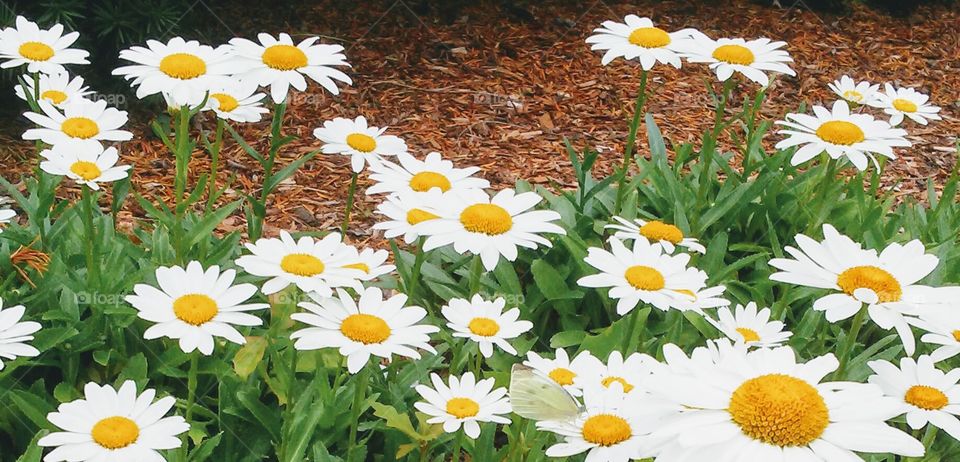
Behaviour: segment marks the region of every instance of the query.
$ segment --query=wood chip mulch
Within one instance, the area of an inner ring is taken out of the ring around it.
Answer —
[[[944,119],[925,126],[905,122],[913,147],[899,152],[900,159],[890,163],[883,182],[899,194],[924,200],[929,179],[941,186],[956,162],[955,147],[960,126],[960,12],[943,6],[921,8],[909,19],[890,17],[857,4],[847,16],[831,16],[797,8],[777,8],[746,2],[639,1],[632,4],[595,1],[532,4],[526,21],[496,13],[496,4],[468,7],[450,25],[431,14],[418,13],[406,2],[364,2],[364,8],[331,7],[324,1],[297,15],[298,24],[278,24],[275,31],[255,22],[239,32],[251,37],[261,29],[273,33],[286,30],[297,38],[318,35],[327,43],[344,44],[355,84],[334,98],[315,85],[292,99],[284,130],[301,138],[282,153],[284,163],[319,147],[311,132],[327,118],[365,116],[374,125],[390,127],[388,132],[402,137],[417,157],[436,150],[460,165],[478,165],[495,188],[512,186],[517,179],[561,187],[572,186],[572,172],[562,147],[565,136],[579,149],[590,145],[604,153],[599,168],[607,172],[619,162],[638,84],[638,67],[620,60],[602,68],[599,53],[590,51],[584,40],[603,20],[620,20],[629,13],[648,16],[666,30],[694,27],[713,37],[766,37],[787,42],[798,76],[778,78],[762,113],[771,122],[798,108],[802,102],[828,105],[835,98],[825,85],[844,74],[860,79],[914,87],[930,95]],[[283,185],[271,204],[266,231],[332,229],[341,221],[350,173],[348,157],[319,156]],[[716,81],[704,65],[687,64],[680,70],[660,65],[651,73],[655,95],[648,107],[669,140],[699,144],[701,133],[712,125],[712,103],[703,83]],[[134,164],[134,181],[141,194],[169,197],[172,186],[172,158],[157,140],[139,136],[123,146],[122,161]],[[258,189],[261,171],[233,142],[224,151],[227,164],[220,181],[236,174],[229,200]],[[353,225],[354,241],[376,240],[369,227],[378,198],[363,197],[364,179],[354,215],[361,225]],[[238,127],[246,139],[265,152],[268,145],[269,122]],[[247,22],[269,16],[269,5],[242,10]],[[230,217],[221,230],[243,229],[243,217]],[[195,173],[206,169],[206,156],[198,152],[192,168]],[[757,88],[747,83],[737,98],[746,97]],[[773,132],[763,140],[770,147],[780,138]],[[134,208],[124,214],[138,216],[143,212]],[[645,138],[637,139],[644,154]]]

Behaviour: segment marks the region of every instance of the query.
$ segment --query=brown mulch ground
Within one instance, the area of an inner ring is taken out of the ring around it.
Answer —
[[[297,38],[321,34],[325,42],[345,45],[355,84],[338,97],[325,96],[317,85],[293,100],[285,125],[286,132],[301,137],[283,156],[287,161],[319,147],[311,132],[327,118],[362,116],[404,138],[416,156],[437,150],[460,165],[479,165],[494,187],[510,187],[518,179],[569,187],[573,174],[562,148],[566,136],[578,147],[593,146],[605,154],[599,168],[607,170],[618,162],[626,136],[626,123],[638,85],[638,67],[619,61],[601,68],[600,53],[590,51],[584,40],[604,19],[619,20],[628,13],[652,17],[659,26],[672,30],[692,26],[714,37],[767,37],[788,42],[798,76],[779,78],[762,113],[772,121],[797,108],[803,101],[825,104],[834,99],[825,84],[845,74],[861,79],[917,87],[942,107],[943,120],[924,127],[906,122],[914,147],[900,152],[901,158],[886,171],[885,184],[898,184],[898,193],[923,198],[929,178],[941,184],[957,160],[954,148],[960,128],[960,13],[945,7],[922,8],[909,19],[893,18],[856,4],[848,16],[830,16],[799,9],[778,9],[745,2],[645,1],[618,4],[588,1],[529,5],[534,20],[522,21],[498,14],[494,4],[466,8],[451,25],[432,15],[417,14],[406,2],[364,2],[363,8],[335,7],[322,2],[297,15],[298,24],[265,27],[270,5],[243,9],[244,21],[261,21],[250,27],[274,33],[286,30]],[[346,157],[317,157],[281,188],[272,205],[267,233],[280,229],[332,229],[341,220],[350,170]],[[705,66],[690,64],[679,70],[662,66],[655,68],[653,85],[657,94],[648,106],[666,136],[674,142],[699,142],[701,132],[711,126],[713,108],[703,82],[715,80]],[[124,161],[134,164],[134,180],[142,194],[170,195],[173,161],[158,141],[139,138],[123,146]],[[258,168],[235,144],[225,148],[228,167],[221,180],[236,172],[236,192],[255,191],[260,181]],[[241,132],[260,149],[267,150],[268,122],[242,127]],[[369,222],[377,201],[361,200],[354,211],[359,220]],[[244,226],[239,215],[225,223],[225,229]],[[354,226],[357,240],[370,236],[365,226]],[[199,154],[193,171],[202,171],[206,162]],[[773,133],[764,140],[771,145],[779,138]],[[260,30],[237,31],[251,37]]]

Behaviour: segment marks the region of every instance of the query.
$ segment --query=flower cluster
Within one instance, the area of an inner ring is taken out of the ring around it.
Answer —
[[[94,354],[101,367],[87,373],[93,382],[55,388],[60,404],[46,419],[60,430],[39,434],[34,446],[53,447],[43,461],[166,460],[168,450],[182,448],[181,461],[211,456],[218,443],[192,417],[199,411],[212,421],[244,412],[196,398],[198,373],[211,371],[225,392],[269,425],[282,460],[299,460],[304,453],[286,453],[289,436],[307,437],[329,415],[324,431],[340,431],[340,398],[353,399],[346,460],[356,460],[357,433],[382,427],[358,422],[367,407],[414,443],[399,445],[396,459],[418,448],[423,461],[442,432],[455,433],[453,461],[464,447],[476,449],[503,441],[485,432],[504,424],[513,450],[539,438],[545,456],[619,462],[649,458],[662,462],[699,462],[705,460],[860,461],[865,453],[920,457],[930,448],[904,430],[933,426],[960,440],[960,369],[945,371],[938,365],[960,354],[960,322],[955,314],[960,287],[929,283],[943,260],[919,240],[868,247],[824,223],[822,240],[796,233],[795,243],[720,269],[729,236],[716,237],[680,216],[623,206],[622,190],[595,192],[618,178],[596,181],[577,172],[582,192],[555,197],[520,182],[515,188],[493,188],[480,167],[458,165],[438,152],[415,155],[415,145],[358,115],[328,119],[313,131],[318,149],[276,173],[273,169],[282,140],[272,139],[268,161],[247,144],[242,148],[267,167],[261,203],[249,194],[248,221],[264,210],[274,174],[289,174],[317,153],[341,156],[351,176],[342,231],[263,234],[248,223],[248,235],[206,241],[216,224],[188,213],[194,202],[178,202],[157,226],[134,278],[108,316],[124,317],[90,347],[139,328],[150,352],[189,361],[186,404],[137,383]],[[350,79],[343,47],[281,33],[212,46],[176,37],[124,50],[115,74],[129,80],[139,98],[160,97],[180,118],[178,164],[191,158],[190,117],[207,110],[217,118],[217,146],[210,149],[214,166],[225,124],[259,122],[273,100],[273,137],[277,137],[291,89],[305,91],[308,78],[335,96]],[[68,47],[78,38],[58,25],[46,30],[19,16],[14,27],[0,31],[0,56],[4,67],[28,66],[15,93],[32,107],[24,139],[37,141],[40,170],[82,185],[88,285],[97,290],[99,258],[91,191],[126,177],[131,166],[118,165],[128,114],[91,98],[82,78],[68,74],[65,65],[86,64],[87,52]],[[825,153],[833,160],[845,158],[862,171],[877,155],[895,160],[894,148],[911,146],[898,126],[905,116],[923,125],[940,111],[917,91],[855,82],[846,75],[829,87],[841,98],[829,109],[814,105],[813,114],[787,114],[779,145],[797,165]],[[705,63],[723,84],[725,105],[739,76],[768,88],[772,73],[794,75],[785,43],[767,39],[711,38],[694,29],[666,32],[648,19],[629,14],[622,23],[607,20],[587,40],[606,66],[618,57],[639,62],[644,81],[657,64]],[[22,304],[4,308],[0,298],[0,357],[13,366],[40,355],[42,328]],[[348,231],[355,191],[362,173],[369,195],[379,200],[372,229],[381,231],[394,253],[359,244]],[[901,343],[858,364],[860,377],[848,373],[861,328],[869,321]],[[810,315],[839,326],[837,351],[802,359]],[[794,288],[814,300],[797,320],[787,293]],[[281,424],[258,399],[268,391],[284,409]],[[735,272],[748,264],[764,268],[762,280],[738,279]],[[858,111],[860,107],[879,107],[892,117],[889,123]],[[581,327],[551,336],[539,323]],[[642,87],[630,138],[635,136],[646,88]],[[315,377],[301,397],[297,381],[307,372]],[[188,165],[178,165],[178,187],[186,187]],[[326,393],[323,409],[305,411],[313,399]],[[366,395],[368,381],[383,385],[384,394]],[[3,207],[0,224],[11,223],[17,214]],[[535,425],[517,425],[510,413],[536,421]],[[512,368],[509,387],[501,387],[504,367]],[[109,257],[122,260],[128,241]],[[216,218],[212,196],[203,212]],[[613,325],[591,326],[580,317]],[[371,404],[388,398],[403,405]],[[627,155],[619,179],[627,174]]]

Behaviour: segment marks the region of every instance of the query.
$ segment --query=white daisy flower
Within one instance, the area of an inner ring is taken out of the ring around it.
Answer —
[[[165,44],[155,40],[147,40],[147,47],[136,46],[120,51],[120,58],[135,64],[114,69],[111,74],[123,76],[136,88],[136,97],[141,98],[160,93],[167,95],[170,101],[177,107],[198,105],[203,101],[209,91],[221,81],[246,69],[243,63],[233,57],[231,47],[225,45],[216,48],[201,44],[196,40],[186,41],[180,37],[173,37]]]
[[[434,348],[429,345],[429,334],[440,331],[438,327],[425,324],[416,324],[426,317],[427,311],[418,306],[404,306],[409,298],[400,292],[384,301],[382,290],[374,286],[360,291],[359,304],[343,289],[337,289],[337,297],[324,297],[308,294],[316,303],[303,302],[298,305],[311,313],[294,313],[291,318],[311,326],[294,332],[290,337],[296,341],[294,347],[299,350],[312,350],[324,348],[338,348],[340,354],[347,357],[348,371],[354,375],[365,366],[372,355],[389,360],[394,354],[418,360],[421,356],[417,348],[436,354]]]
[[[56,24],[49,29],[43,30],[39,28],[37,24],[28,20],[22,16],[16,16],[16,26],[4,29],[0,33],[0,59],[5,60],[0,66],[4,69],[15,67],[26,64],[28,73],[59,74],[66,72],[64,64],[90,64],[87,60],[89,53],[79,49],[69,48],[79,37],[79,32],[73,32],[63,35],[64,27],[60,24]]]
[[[0,208],[0,225],[6,225],[10,223],[16,216],[16,212],[11,209]],[[2,232],[2,228],[0,228],[0,232]]]
[[[922,125],[927,125],[928,120],[941,120],[940,107],[929,104],[929,96],[919,92],[912,88],[896,88],[886,82],[884,92],[878,92],[874,106],[882,109],[886,114],[890,115],[890,125],[895,126],[901,124],[905,116]]]
[[[787,52],[781,49],[787,43],[763,38],[747,41],[740,38],[723,38],[714,40],[694,30],[689,40],[682,41],[678,46],[684,57],[693,63],[708,63],[720,81],[726,81],[736,72],[763,86],[769,85],[768,71],[795,76],[795,72],[786,63],[794,62]]]
[[[356,263],[358,253],[356,249],[342,243],[340,233],[331,233],[318,240],[306,235],[295,241],[287,231],[280,231],[280,238],[262,238],[253,243],[247,243],[246,248],[253,254],[242,256],[236,260],[236,264],[252,275],[272,278],[262,285],[261,291],[267,295],[278,292],[293,283],[303,292],[316,292],[321,296],[328,297],[333,294],[332,288],[349,287],[358,291],[362,290],[361,280],[365,275],[362,270],[345,266]]]
[[[508,342],[533,328],[533,323],[525,320],[519,320],[520,312],[519,308],[513,308],[503,312],[506,302],[505,298],[499,297],[491,301],[484,300],[479,294],[475,294],[471,300],[455,298],[448,301],[447,305],[443,306],[441,312],[448,321],[447,326],[454,331],[453,336],[467,339],[477,343],[483,356],[488,358],[492,356],[494,344],[511,355],[517,355],[517,350]]]
[[[25,307],[21,305],[3,308],[3,299],[0,297],[0,358],[12,361],[19,357],[34,357],[41,354],[36,348],[26,343],[34,339],[33,334],[41,329],[41,324],[31,321],[21,321],[25,312]],[[4,362],[0,359],[0,370],[4,369]]]
[[[918,319],[914,320],[908,319],[911,324],[927,332],[921,336],[920,341],[937,347],[930,355],[931,359],[935,362],[940,362],[960,354],[960,317],[956,317],[957,306],[943,305],[947,309],[939,310],[925,310],[921,312]],[[954,300],[960,300],[960,297],[954,297]]]
[[[840,79],[828,84],[828,87],[837,95],[844,100],[853,105],[872,105],[875,101],[879,88],[879,84],[872,84],[867,81],[856,82],[850,77],[844,74]]]
[[[45,159],[39,164],[42,170],[53,175],[65,176],[73,180],[78,184],[86,186],[94,190],[100,190],[100,183],[116,181],[128,176],[129,165],[115,165],[119,159],[117,148],[113,147],[103,149],[102,145],[85,143],[73,145],[69,143],[55,145],[48,149],[41,151],[40,156]]]
[[[906,433],[885,423],[903,412],[901,405],[887,397],[875,385],[846,382],[821,382],[840,365],[831,353],[803,363],[798,362],[792,349],[787,347],[757,349],[749,352],[742,348],[729,348],[713,362],[708,354],[700,354],[696,367],[660,367],[648,380],[649,402],[667,410],[667,405],[673,405],[674,411],[658,417],[651,439],[660,442],[656,457],[658,461],[679,462],[701,462],[705,460],[781,461],[802,462],[841,461],[863,461],[857,453],[889,453],[913,457],[924,455],[924,445]],[[683,352],[673,344],[664,347],[664,351],[671,350],[670,356],[682,356]]]
[[[465,434],[473,440],[480,436],[480,423],[491,422],[498,424],[511,424],[510,418],[504,416],[512,411],[506,395],[507,388],[494,388],[495,378],[489,378],[477,381],[472,372],[467,372],[459,378],[452,375],[448,377],[449,385],[445,384],[437,373],[431,373],[432,388],[425,385],[418,385],[415,389],[425,401],[416,402],[413,407],[429,416],[428,424],[442,424],[444,432],[451,433],[457,432],[462,426]]]
[[[688,297],[678,301],[674,308],[683,311],[692,311],[703,314],[703,309],[727,306],[731,304],[730,300],[723,298],[726,287],[720,284],[719,286],[705,287],[698,290],[682,289],[676,289],[677,292]]]
[[[893,147],[908,147],[912,145],[905,137],[906,131],[892,127],[884,121],[876,120],[869,114],[857,113],[851,114],[848,105],[845,101],[839,100],[833,103],[832,111],[820,106],[813,106],[814,115],[788,113],[785,120],[776,122],[788,128],[778,131],[788,137],[776,144],[777,150],[803,145],[794,154],[791,160],[791,165],[799,165],[825,152],[833,159],[839,159],[844,156],[860,170],[866,170],[868,158],[879,168],[875,153],[891,159],[896,159]]]
[[[914,430],[919,430],[929,423],[945,432],[955,439],[960,440],[960,384],[960,369],[954,369],[946,373],[935,367],[931,356],[922,355],[916,361],[910,357],[901,358],[899,368],[892,363],[884,360],[869,361],[868,365],[876,374],[869,377],[869,382],[880,386],[886,395],[904,404],[907,424]]]
[[[206,109],[214,111],[218,118],[225,120],[230,120],[243,123],[259,122],[269,110],[263,106],[262,100],[267,96],[262,93],[257,93],[258,88],[255,84],[232,79],[222,80],[209,89],[210,93]]]
[[[323,127],[316,128],[312,134],[323,142],[322,150],[323,154],[338,154],[351,157],[351,165],[354,172],[359,173],[367,162],[373,166],[381,161],[381,156],[396,156],[407,151],[407,147],[404,141],[395,135],[384,135],[387,127],[381,128],[367,125],[367,120],[362,115],[353,120],[338,117],[324,122]]]
[[[382,160],[378,163],[371,164],[371,171],[370,178],[377,183],[367,188],[367,194],[390,193],[400,193],[406,191],[423,193],[438,187],[443,193],[453,189],[484,189],[490,186],[487,180],[471,176],[481,169],[477,167],[455,168],[450,160],[443,160],[439,152],[430,152],[422,162],[405,152],[397,155],[399,165],[391,162]]]
[[[608,387],[586,387],[583,395],[585,412],[581,413],[576,419],[569,421],[542,421],[536,423],[538,429],[552,432],[563,437],[563,441],[548,448],[545,453],[548,457],[566,457],[587,452],[586,460],[591,461],[627,462],[642,457],[646,441],[645,437],[652,429],[653,420],[644,418],[641,412],[642,408],[639,394],[626,393],[618,383]]]
[[[244,312],[269,308],[267,303],[246,303],[258,290],[253,284],[233,284],[236,273],[233,269],[221,273],[219,266],[214,265],[204,270],[199,261],[190,261],[185,269],[178,266],[156,268],[157,287],[145,284],[137,284],[134,288],[135,295],[126,296],[125,300],[138,310],[138,317],[156,324],[145,330],[144,338],[148,340],[164,337],[178,339],[180,347],[186,354],[198,349],[203,355],[210,355],[214,348],[214,337],[221,337],[238,344],[245,344],[245,337],[232,326],[260,326],[262,322],[261,318]]]
[[[612,217],[620,224],[605,224],[605,229],[616,229],[615,237],[622,240],[633,240],[640,236],[647,238],[653,244],[660,245],[667,254],[672,254],[678,246],[685,247],[691,251],[703,254],[707,251],[695,238],[685,237],[684,233],[677,227],[658,220],[648,221],[638,218],[631,221],[618,216]]]
[[[346,246],[355,252],[354,258],[347,260],[353,262],[342,265],[342,268],[358,270],[363,273],[357,278],[363,281],[372,281],[382,275],[387,274],[395,270],[396,266],[388,264],[384,264],[389,256],[389,252],[385,250],[376,250],[369,248],[365,248],[357,253],[355,248],[351,246]]]
[[[671,309],[683,309],[695,300],[691,293],[697,293],[706,286],[707,274],[695,268],[687,267],[691,255],[683,253],[674,255],[664,254],[662,246],[650,243],[644,236],[635,238],[632,250],[627,248],[620,240],[614,237],[609,238],[611,251],[595,247],[589,248],[585,262],[601,271],[601,273],[582,277],[577,281],[580,286],[594,288],[610,287],[609,298],[618,299],[617,314],[624,315],[631,311],[641,302],[648,303],[664,311]]]
[[[772,280],[805,286],[830,289],[835,292],[815,300],[813,308],[818,311],[824,311],[828,322],[837,322],[855,315],[866,303],[870,318],[883,329],[896,328],[908,355],[913,355],[916,341],[905,317],[916,317],[925,309],[943,302],[937,290],[917,283],[937,267],[939,260],[935,255],[925,253],[923,244],[917,239],[906,244],[891,243],[879,254],[874,250],[863,249],[860,244],[841,234],[832,225],[824,224],[824,241],[818,242],[800,233],[795,237],[800,249],[788,246],[784,249],[795,259],[773,258],[768,264],[780,270],[770,276]]]
[[[686,29],[671,33],[654,26],[652,21],[646,17],[641,17],[631,14],[624,17],[624,24],[613,21],[604,21],[601,28],[594,29],[594,34],[587,38],[586,42],[592,44],[591,50],[606,50],[602,60],[602,65],[606,65],[621,56],[628,60],[636,59],[640,62],[642,69],[649,71],[657,62],[673,65],[676,69],[681,67],[681,57],[678,51],[677,44],[690,37],[692,30]]]
[[[486,270],[491,271],[497,266],[501,256],[508,261],[515,261],[518,255],[517,246],[535,249],[540,245],[550,247],[552,243],[540,233],[565,234],[565,229],[551,222],[561,219],[559,213],[549,210],[529,210],[542,201],[542,197],[532,191],[518,194],[512,189],[503,189],[491,198],[482,190],[471,190],[445,192],[442,202],[436,205],[440,218],[431,221],[417,231],[422,235],[429,236],[424,245],[426,251],[452,244],[455,251],[461,254],[469,252],[480,257]]]
[[[440,211],[436,208],[443,199],[443,195],[438,188],[424,193],[419,193],[407,191],[389,195],[384,201],[378,204],[376,213],[388,219],[377,223],[372,227],[375,229],[384,230],[384,238],[391,239],[402,235],[406,244],[411,244],[417,240],[422,233],[422,229],[431,223],[421,224],[440,218]]]
[[[247,80],[264,87],[269,86],[273,101],[278,104],[285,101],[290,85],[299,91],[304,91],[308,85],[303,76],[309,77],[334,95],[340,94],[336,81],[342,82],[348,85],[352,84],[350,77],[333,66],[350,66],[343,52],[344,48],[339,45],[316,44],[320,37],[310,37],[295,45],[288,34],[282,32],[277,39],[267,33],[259,33],[258,38],[260,44],[240,37],[230,40],[238,59],[244,63],[249,69],[235,76],[243,80]]]
[[[732,312],[728,307],[717,309],[718,320],[709,317],[705,319],[730,339],[735,342],[742,343],[751,347],[776,347],[787,341],[793,334],[788,331],[784,331],[784,323],[780,321],[770,321],[771,310],[767,307],[759,310],[755,302],[749,302],[746,306],[738,304]]]
[[[63,73],[50,75],[42,73],[39,77],[39,95],[41,100],[45,100],[60,109],[69,102],[84,98],[88,95],[93,93],[84,84],[84,79],[78,76],[71,79],[69,74]],[[38,90],[34,87],[34,81],[31,76],[25,75],[24,80],[31,100]],[[15,94],[21,99],[28,102],[28,98],[23,86],[19,84],[15,86]]]
[[[57,411],[48,414],[47,419],[53,424],[66,431],[51,433],[41,438],[37,444],[43,447],[57,447],[44,458],[44,462],[83,462],[120,461],[162,462],[166,460],[160,451],[179,448],[182,441],[177,437],[190,429],[190,425],[180,416],[163,417],[176,405],[176,398],[168,396],[154,402],[156,391],[148,388],[138,395],[135,381],[129,380],[124,382],[118,390],[109,385],[100,386],[94,383],[87,383],[84,388],[84,398],[59,405]]]
[[[65,143],[73,145],[82,144],[101,146],[101,141],[129,141],[133,136],[131,132],[119,129],[128,121],[127,112],[108,107],[106,101],[93,101],[78,99],[64,105],[61,111],[45,100],[37,102],[43,114],[28,112],[23,115],[41,127],[29,129],[21,136],[26,140],[40,140],[46,144],[53,145]]]
[[[598,385],[608,388],[615,383],[620,384],[624,393],[645,392],[644,385],[651,372],[660,364],[650,355],[639,353],[634,353],[625,358],[620,351],[612,351],[608,357],[605,363],[598,361],[585,361],[583,372],[574,379],[574,384],[582,390]]]
[[[545,358],[532,351],[527,352],[527,360],[522,363],[538,371],[560,385],[573,396],[582,396],[582,381],[578,384],[577,379],[585,374],[601,369],[603,366],[602,362],[588,351],[584,351],[578,354],[571,360],[564,349],[557,348],[554,359]]]

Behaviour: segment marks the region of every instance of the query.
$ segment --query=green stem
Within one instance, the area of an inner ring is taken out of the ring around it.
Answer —
[[[207,194],[208,200],[206,205],[206,209],[209,214],[213,207],[213,200],[216,189],[216,179],[219,167],[219,160],[223,137],[224,123],[223,119],[217,118],[217,122],[215,134],[215,138],[210,151],[211,159],[210,174],[207,187]]]
[[[425,258],[425,254],[423,247],[425,241],[425,237],[419,237],[417,245],[418,249],[410,277],[410,283],[407,292],[407,294],[411,302],[414,300],[419,283],[422,268]]]
[[[97,240],[96,231],[93,220],[94,208],[94,199],[89,187],[83,185],[81,188],[82,200],[82,219],[85,230],[86,238],[86,252],[87,278],[88,286],[95,291],[99,286],[99,271],[97,249]]]
[[[824,173],[816,191],[814,193],[816,197],[815,201],[815,211],[810,222],[810,224],[806,231],[808,234],[819,227],[823,222],[826,217],[822,219],[821,217],[827,204],[832,201],[828,200],[828,194],[831,185],[835,178],[838,162],[837,160],[830,157],[823,167]]]
[[[461,458],[461,450],[463,442],[463,437],[464,431],[462,428],[458,431],[454,441],[454,445],[452,453],[451,462],[460,462]]]
[[[640,307],[636,307],[628,314],[631,316],[630,325],[624,340],[622,354],[623,352],[624,358],[633,352],[631,347],[633,338],[639,338],[638,329],[640,314]]]
[[[352,173],[350,185],[348,191],[347,201],[345,211],[345,217],[341,229],[341,233],[345,236],[349,226],[353,204],[354,206],[355,195],[358,177],[358,172]]]
[[[648,72],[642,69],[641,76],[640,87],[635,102],[635,106],[626,144],[624,150],[624,154],[623,161],[618,176],[618,184],[616,200],[614,209],[615,213],[619,213],[625,193],[624,189],[626,181],[627,172],[629,168],[633,155],[634,146],[638,130],[640,125],[641,117],[647,96],[647,88]]]
[[[258,204],[258,207],[254,207],[253,219],[248,224],[248,234],[251,240],[257,240],[261,235],[265,219],[267,200],[273,189],[267,187],[270,183],[279,149],[286,142],[281,135],[282,122],[286,111],[286,102],[274,105],[273,118],[271,124],[271,139],[269,153],[261,162],[264,172],[263,186]]]
[[[480,281],[483,267],[480,255],[475,255],[472,261],[468,287],[471,295],[480,293]]]
[[[475,358],[474,368],[473,372],[476,380],[480,380],[481,376],[482,368],[483,356],[479,349],[479,344]]]
[[[703,163],[700,174],[699,183],[700,183],[697,195],[697,202],[701,203],[705,200],[710,178],[710,172],[716,152],[717,140],[723,128],[723,121],[727,104],[731,93],[737,82],[732,76],[723,83],[722,94],[718,100],[714,118],[714,124],[711,132],[704,144],[701,152]]]
[[[838,381],[845,378],[846,370],[849,362],[853,347],[856,342],[866,317],[868,308],[865,303],[854,317],[850,328],[844,341],[839,350],[839,365],[834,375],[834,380]]]
[[[931,424],[928,424],[921,442],[927,453],[930,453],[937,436],[938,428]],[[906,457],[902,460],[905,462],[920,462],[924,460],[924,455],[919,457]],[[919,440],[919,430],[915,431],[913,436]]]
[[[349,443],[346,460],[348,462],[352,462],[352,456],[356,447],[358,427],[361,411],[361,407],[365,398],[366,391],[370,376],[372,366],[369,363],[364,366],[356,377],[354,399],[351,411],[351,420],[349,438]]]
[[[188,379],[187,383],[188,393],[185,412],[185,419],[188,424],[192,426],[193,409],[196,401],[196,393],[198,378],[199,352],[195,351],[190,354],[190,363],[188,373]],[[184,433],[184,440],[182,444],[182,460],[187,460],[189,438]]]
[[[184,209],[183,203],[187,184],[189,163],[192,149],[189,138],[189,124],[191,117],[191,112],[189,106],[182,106],[178,114],[178,122],[175,129],[175,179],[174,206],[175,221],[172,237],[176,260],[180,264],[184,263],[184,257],[186,249],[183,248],[183,226],[182,222]]]

